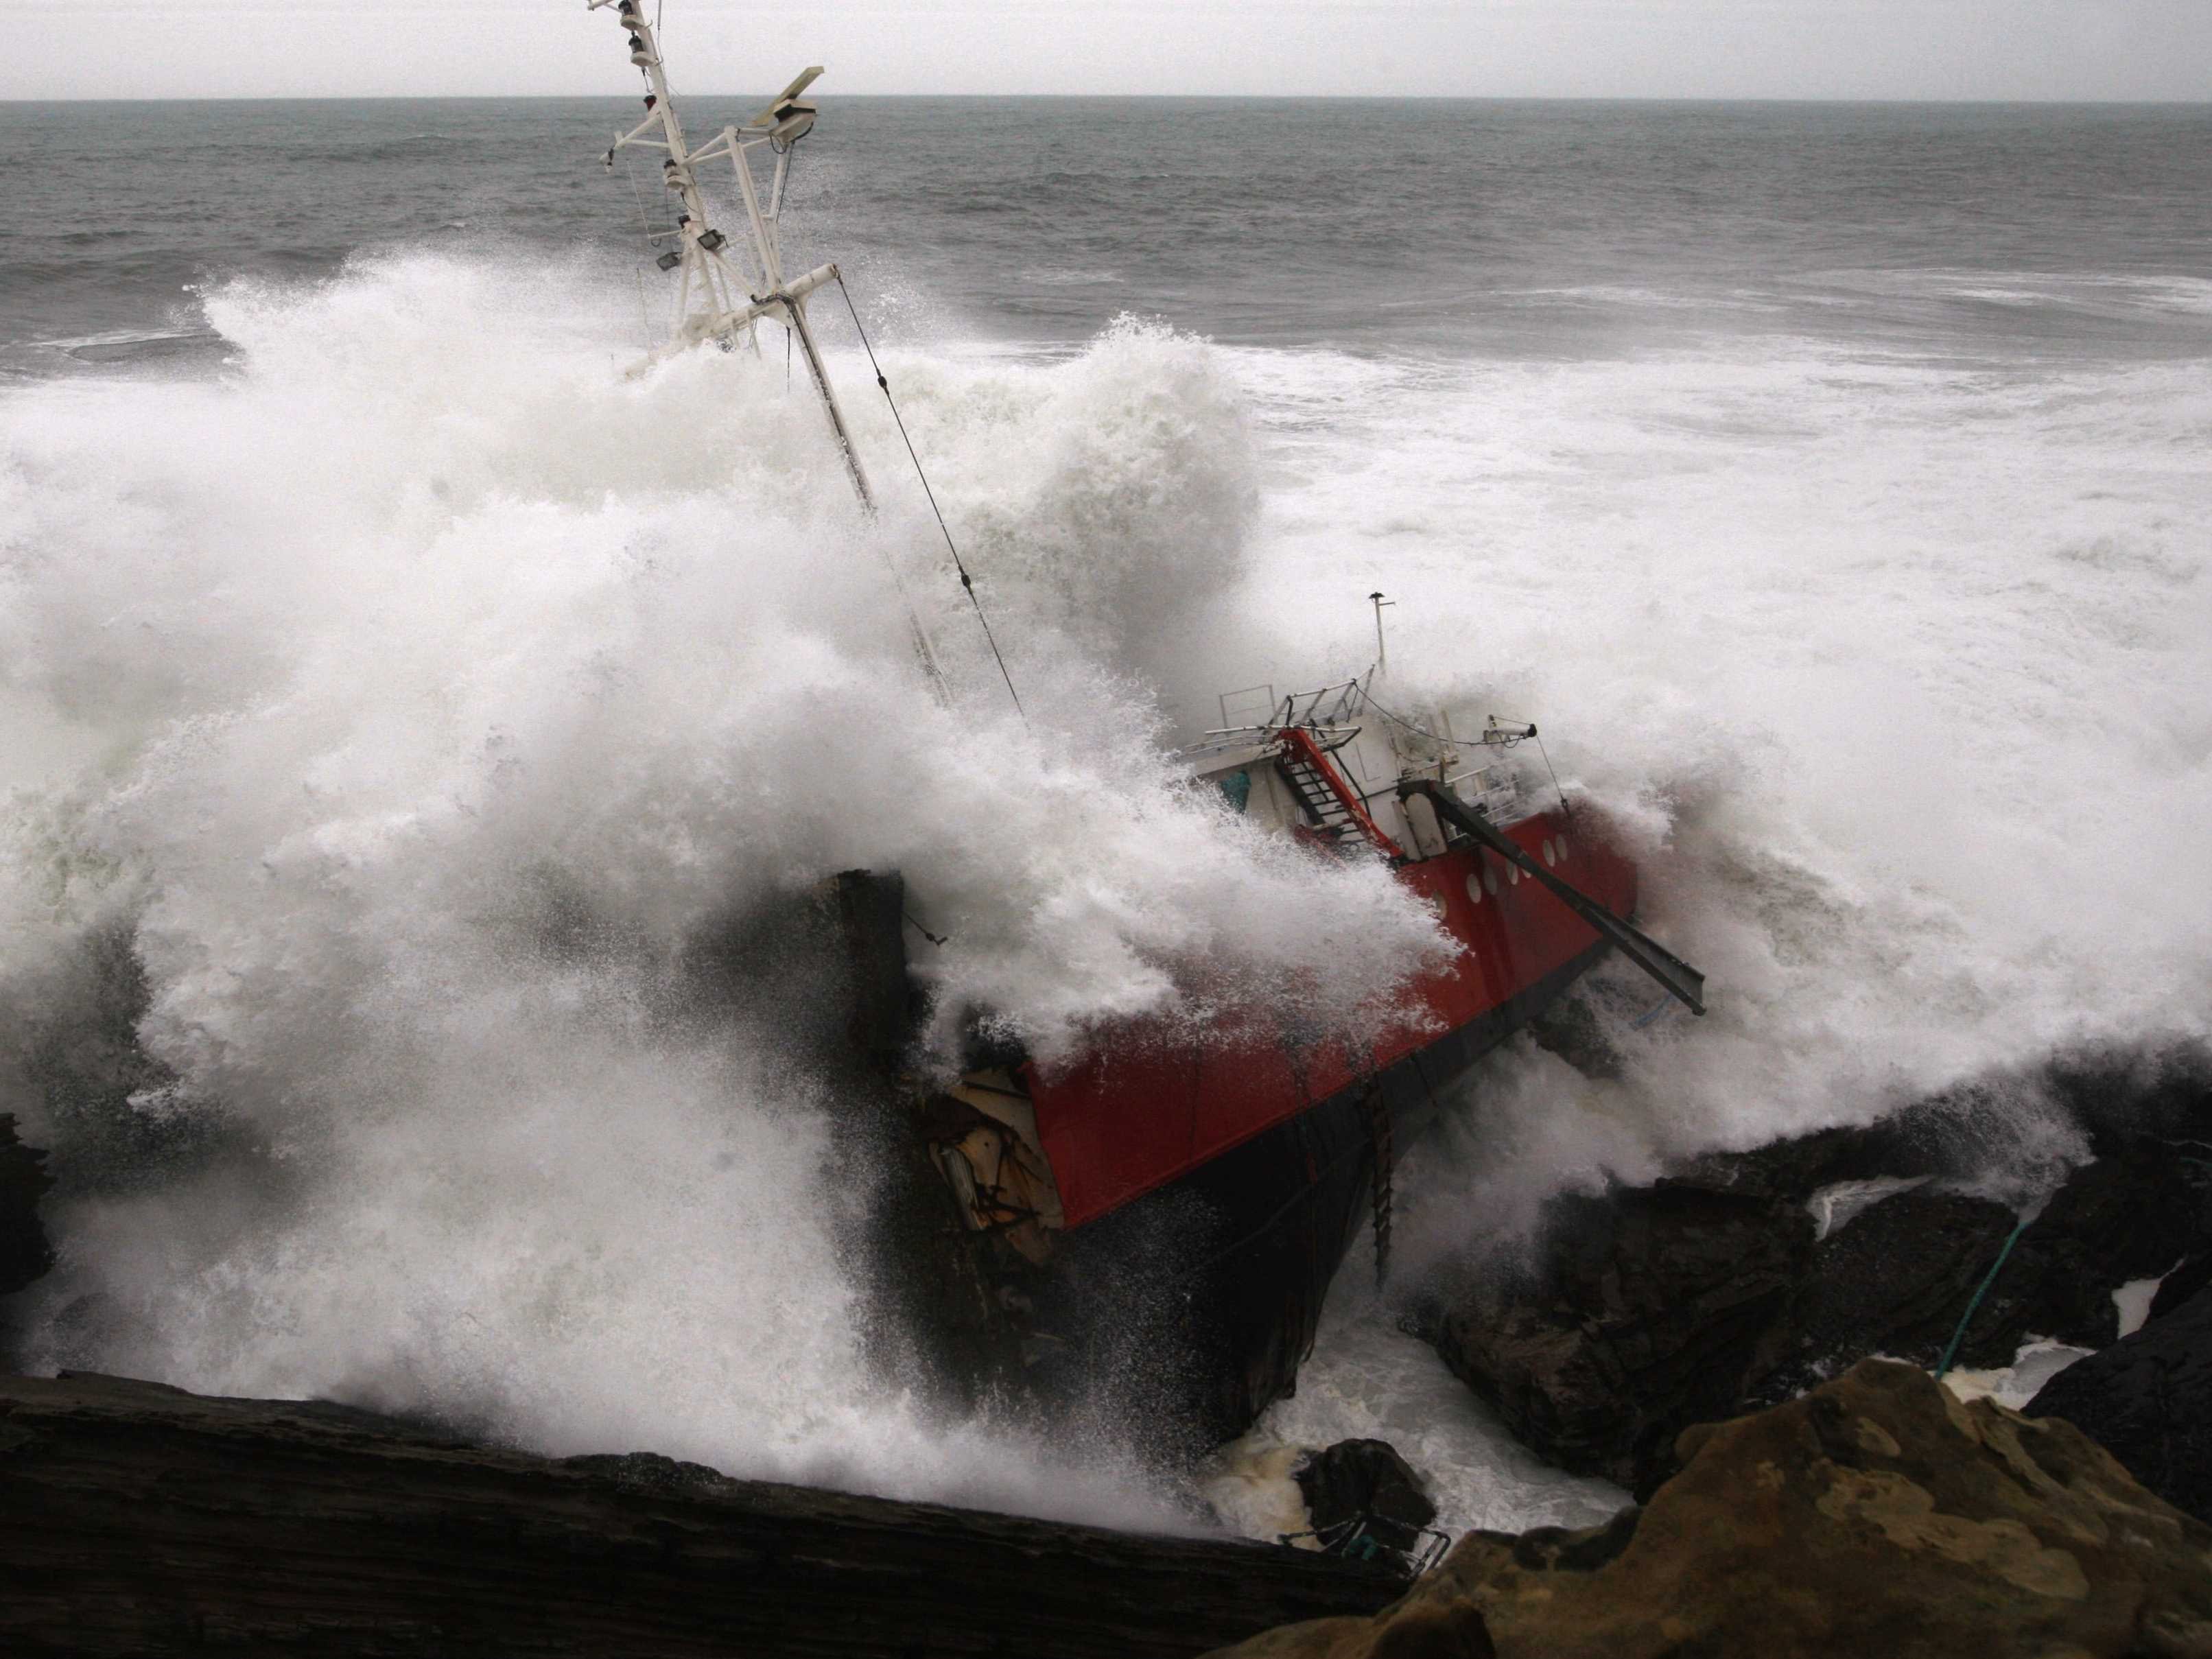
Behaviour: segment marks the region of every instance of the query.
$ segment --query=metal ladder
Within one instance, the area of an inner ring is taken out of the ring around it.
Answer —
[[[1346,852],[1364,841],[1395,863],[1404,861],[1403,850],[1376,823],[1358,793],[1328,757],[1350,738],[1346,738],[1327,748],[1312,728],[1286,726],[1278,730],[1277,768],[1310,823],[1314,837],[1333,850]]]
[[[1300,753],[1293,750],[1278,757],[1278,768],[1314,833],[1335,850],[1356,844],[1364,837],[1363,830],[1319,769]]]

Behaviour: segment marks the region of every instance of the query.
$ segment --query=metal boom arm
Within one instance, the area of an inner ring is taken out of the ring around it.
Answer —
[[[1399,783],[1397,793],[1401,801],[1417,793],[1429,800],[1439,817],[1460,829],[1476,842],[1534,878],[1565,904],[1696,1014],[1705,1014],[1704,975],[1629,922],[1553,873],[1480,814],[1469,810],[1454,795],[1432,780],[1408,779]]]

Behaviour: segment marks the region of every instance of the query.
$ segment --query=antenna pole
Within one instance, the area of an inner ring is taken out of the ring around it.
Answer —
[[[1378,678],[1387,675],[1387,655],[1382,615],[1382,611],[1386,607],[1395,605],[1395,602],[1387,600],[1382,592],[1377,591],[1369,596],[1374,607],[1377,647],[1376,673]]]
[[[804,310],[803,295],[793,293],[784,282],[776,222],[791,151],[787,146],[779,155],[770,205],[763,210],[738,129],[726,127],[721,138],[731,156],[765,280],[767,298],[756,302],[778,304],[786,323],[798,340],[856,493],[865,507],[874,510],[872,494]]]

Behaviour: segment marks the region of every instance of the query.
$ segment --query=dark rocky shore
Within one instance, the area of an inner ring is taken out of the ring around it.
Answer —
[[[464,1445],[339,1406],[204,1399],[155,1384],[94,1376],[0,1380],[0,1650],[16,1656],[166,1655],[789,1656],[1170,1656],[1229,1648],[1243,1659],[1634,1659],[1690,1655],[2110,1656],[2112,1659],[2201,1659],[2212,1653],[2212,1528],[2154,1498],[2077,1429],[1950,1398],[1920,1369],[1873,1360],[1791,1404],[1684,1435],[1681,1472],[1602,1528],[1471,1534],[1414,1587],[1376,1568],[1287,1549],[1213,1540],[1152,1537],[743,1480],[645,1454],[554,1461]]]
[[[1558,1197],[1547,1205],[1532,1249],[1468,1259],[1437,1273],[1417,1323],[1455,1372],[1495,1408],[1519,1439],[1564,1468],[1606,1477],[1644,1495],[1675,1468],[1675,1439],[1686,1428],[1789,1401],[1869,1355],[1978,1370],[2006,1367],[2032,1339],[2103,1351],[2121,1339],[2118,1288],[2163,1279],[2153,1328],[2212,1276],[2212,1089],[2193,1060],[2154,1080],[2061,1077],[2091,1156],[2027,1212],[1976,1192],[1990,1155],[1969,1109],[1934,1101],[1868,1128],[1830,1130],[1745,1153],[1705,1158],[1650,1186]],[[1861,1182],[1861,1206],[1820,1230],[1817,1197]],[[2146,1481],[2166,1478],[2148,1456],[2131,1464]],[[2191,1397],[2209,1407],[2207,1372]]]
[[[2088,1437],[2063,1421],[2033,1422],[1985,1401],[1961,1406],[1918,1367],[1870,1360],[1802,1400],[1683,1436],[1683,1468],[1644,1507],[1591,1530],[1472,1534],[1383,1614],[1324,1620],[1270,1632],[1229,1650],[1238,1659],[1687,1659],[1693,1656],[1858,1659],[2199,1659],[2212,1652],[2212,1528],[2149,1495]]]

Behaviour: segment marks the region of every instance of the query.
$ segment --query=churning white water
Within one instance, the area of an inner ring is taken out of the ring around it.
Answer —
[[[79,1021],[119,935],[143,964],[146,1076],[128,1104],[147,1156],[70,1196],[29,1355],[230,1393],[318,1395],[442,1414],[556,1453],[647,1446],[740,1471],[1154,1525],[1182,1513],[1128,1462],[1110,1425],[1044,1445],[1004,1425],[944,1422],[878,1367],[839,1240],[858,1194],[830,1170],[835,1115],[802,1036],[752,1006],[702,1006],[684,988],[685,942],[716,918],[851,866],[901,868],[942,947],[919,959],[945,1013],[988,1004],[1049,1055],[1101,1017],[1299,985],[1340,1016],[1375,1008],[1436,939],[1384,875],[1268,846],[1177,785],[1164,743],[1212,723],[1219,691],[1340,678],[1372,659],[1370,590],[1389,592],[1392,683],[1408,701],[1537,721],[1577,806],[1644,861],[1646,921],[1711,976],[1713,1013],[1650,1024],[1610,1083],[1517,1047],[1489,1061],[1405,1176],[1400,1249],[1409,1272],[1568,1184],[1881,1110],[1961,1079],[2009,1079],[2024,1162],[2067,1149],[2027,1075],[2069,1044],[2205,1034],[2211,904],[2211,392],[2198,362],[1991,367],[1795,340],[1516,362],[1223,346],[1132,323],[1056,359],[943,343],[886,359],[1030,711],[1013,716],[860,364],[836,365],[888,507],[873,525],[851,507],[817,416],[775,360],[702,354],[624,380],[623,289],[584,263],[528,279],[497,259],[414,252],[361,261],[326,283],[219,288],[204,302],[232,356],[219,377],[29,380],[0,393],[0,728],[11,796],[0,824],[0,1013],[12,1054],[106,1041]],[[1512,1454],[1352,1273],[1303,1389],[1267,1425],[1286,1441],[1383,1431],[1437,1475],[1452,1527],[1586,1517],[1609,1499]],[[886,555],[919,595],[957,691],[941,707],[915,671]],[[57,1146],[92,1133],[18,1075],[1,1104]]]

